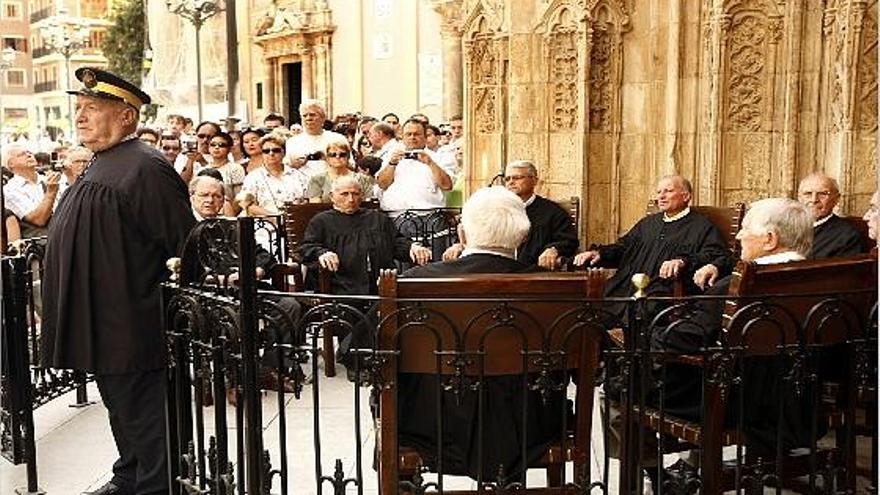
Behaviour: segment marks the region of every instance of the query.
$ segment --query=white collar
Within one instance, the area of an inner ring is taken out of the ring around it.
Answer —
[[[511,259],[516,259],[513,250],[504,250],[500,248],[465,248],[462,252],[461,257],[477,254],[488,254],[500,256]]]
[[[528,200],[524,201],[524,206],[527,207],[531,205],[535,200],[536,199],[536,195],[537,194],[533,193]]]
[[[804,260],[806,258],[801,254],[794,251],[785,251],[756,258],[752,261],[759,265],[767,265],[791,262]]]
[[[814,228],[824,224],[825,223],[831,219],[834,215],[833,213],[832,213],[822,218],[813,222],[815,223],[813,224]]]
[[[669,223],[674,222],[688,215],[691,211],[689,206],[680,212],[672,216],[668,216],[664,211],[663,217],[663,221]]]

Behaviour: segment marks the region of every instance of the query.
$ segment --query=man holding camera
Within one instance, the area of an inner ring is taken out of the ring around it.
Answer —
[[[20,221],[22,239],[46,235],[58,192],[61,176],[59,172],[50,170],[42,177],[38,174],[37,161],[33,154],[22,145],[14,144],[9,146],[4,158],[4,164],[14,175],[3,188],[5,201],[4,207],[10,210]]]
[[[332,143],[341,141],[346,142],[346,138],[340,134],[326,130],[323,127],[326,117],[326,112],[322,103],[314,99],[307,99],[300,104],[299,110],[302,121],[303,132],[295,135],[286,141],[286,154],[290,167],[310,177],[326,171],[327,166],[324,155],[328,145]]]
[[[443,192],[451,189],[453,184],[452,179],[455,173],[455,161],[446,160],[440,155],[426,149],[426,125],[418,120],[410,119],[403,125],[403,138],[405,149],[393,151],[376,176],[379,187],[384,191],[381,200],[382,210],[398,212],[413,209],[422,209],[441,208],[445,206],[445,199]]]

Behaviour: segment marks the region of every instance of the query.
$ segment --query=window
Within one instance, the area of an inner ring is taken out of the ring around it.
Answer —
[[[27,42],[24,38],[8,37],[2,37],[2,49],[11,48],[18,52],[27,52]]]
[[[6,71],[6,83],[8,87],[25,87],[25,71],[22,69],[15,69],[11,68]]]
[[[15,2],[7,1],[2,3],[2,10],[3,18],[10,19],[22,19],[22,7],[21,2]]]
[[[257,83],[256,86],[256,105],[257,109],[262,109],[263,107],[263,84],[261,83]]]

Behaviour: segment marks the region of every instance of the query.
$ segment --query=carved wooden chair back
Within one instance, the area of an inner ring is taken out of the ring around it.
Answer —
[[[378,349],[389,357],[382,369],[382,381],[392,384],[401,373],[431,374],[450,384],[462,380],[472,383],[490,376],[511,375],[536,377],[553,370],[567,370],[577,376],[577,383],[589,385],[577,388],[573,434],[561,437],[559,442],[551,446],[541,463],[547,468],[550,484],[560,484],[565,461],[574,461],[576,473],[588,468],[594,380],[599,359],[599,344],[603,330],[600,317],[591,321],[588,316],[596,307],[586,302],[586,298],[600,299],[604,292],[605,275],[599,269],[573,273],[496,274],[472,274],[438,278],[398,279],[394,271],[385,271],[380,278],[380,323],[378,331]],[[380,395],[381,426],[378,433],[380,486],[383,493],[397,493],[400,482],[426,464],[424,455],[414,449],[400,447],[397,440],[399,411],[397,393],[393,387],[384,387]]]

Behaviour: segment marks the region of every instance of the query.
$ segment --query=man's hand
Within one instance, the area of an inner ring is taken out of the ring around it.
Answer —
[[[339,259],[336,253],[329,251],[319,256],[318,260],[321,267],[326,269],[332,272],[336,272],[339,267]]]
[[[666,279],[673,278],[677,277],[682,270],[684,266],[685,262],[680,259],[675,259],[671,260],[668,260],[662,263],[659,272],[659,277]]]
[[[423,265],[427,263],[431,260],[432,254],[430,250],[415,243],[411,245],[410,252],[410,256],[413,262],[419,265]]]
[[[300,168],[305,165],[306,161],[306,157],[304,156],[296,156],[290,158],[290,166],[296,169]]]
[[[193,152],[186,154],[188,164],[192,164],[195,162],[200,162],[203,166],[208,164],[201,152],[194,151]]]
[[[448,248],[443,252],[442,258],[443,261],[451,261],[459,258],[462,253],[464,249],[464,245],[461,243],[454,243]]]
[[[559,256],[558,250],[554,247],[549,247],[542,252],[538,259],[538,266],[548,270],[552,270],[556,268]]]
[[[576,266],[583,266],[585,263],[590,262],[590,266],[595,265],[599,262],[600,258],[600,253],[594,250],[592,251],[587,251],[577,254],[574,259],[572,263]]]
[[[704,290],[708,287],[713,287],[719,275],[719,270],[714,264],[707,264],[696,271],[693,278],[694,284]]]
[[[60,182],[61,174],[58,172],[53,171],[47,173],[45,182],[46,190],[46,194],[56,194],[58,191]]]
[[[405,152],[405,151],[401,149],[399,149],[395,151],[389,156],[389,164],[397,166],[396,165],[403,159]]]

